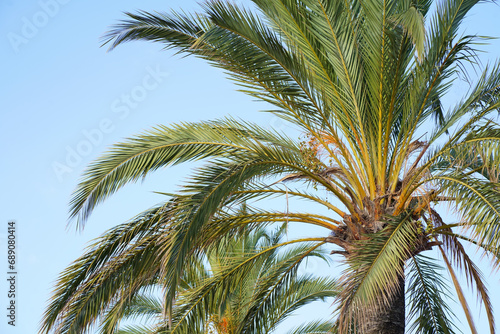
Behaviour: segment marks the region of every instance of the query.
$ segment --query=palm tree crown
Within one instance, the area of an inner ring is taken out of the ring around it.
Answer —
[[[308,139],[300,143],[279,132],[229,118],[205,122],[160,126],[117,145],[89,166],[71,201],[71,213],[82,225],[95,206],[129,182],[133,182],[162,167],[204,158],[206,162],[170,201],[151,210],[133,223],[161,229],[162,233],[153,237],[140,227],[132,237],[145,248],[155,248],[149,260],[162,262],[152,270],[132,270],[136,256],[121,268],[124,278],[102,281],[109,291],[117,291],[130,281],[138,288],[148,282],[154,270],[166,283],[167,304],[174,299],[187,257],[202,253],[225,237],[268,223],[297,222],[325,227],[326,235],[289,241],[280,244],[305,243],[303,257],[327,242],[337,246],[346,268],[341,276],[342,293],[338,295],[338,332],[404,333],[406,316],[417,333],[451,333],[455,331],[444,298],[446,288],[438,273],[436,259],[422,256],[421,252],[436,248],[452,279],[457,297],[465,312],[471,332],[477,332],[455,271],[463,271],[485,307],[491,333],[495,333],[492,306],[481,274],[464,249],[465,242],[494,257],[494,266],[498,265],[500,206],[498,187],[500,129],[493,115],[499,108],[500,66],[489,66],[456,105],[446,109],[440,100],[474,57],[478,36],[457,35],[464,17],[479,1],[440,0],[430,15],[431,0],[252,0],[255,11],[224,1],[211,0],[203,4],[204,12],[193,14],[132,13],[108,33],[105,41],[113,48],[127,41],[146,40],[160,43],[183,54],[197,56],[222,69],[249,95],[273,105],[271,112],[298,127]],[[69,270],[57,289],[54,301],[46,314],[44,329],[51,328],[67,303],[71,303],[70,292],[85,282],[86,272]],[[300,212],[276,212],[257,207],[260,199],[272,196],[296,197],[323,205],[331,214]],[[444,221],[439,212],[444,202],[460,215],[457,222]],[[257,205],[244,215],[232,208],[247,200]],[[333,195],[338,201],[326,201],[314,189]],[[99,305],[110,303],[112,292],[106,292]],[[409,303],[405,313],[405,292]]]

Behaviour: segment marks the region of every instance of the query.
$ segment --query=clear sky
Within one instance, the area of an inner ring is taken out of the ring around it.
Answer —
[[[109,53],[99,45],[100,38],[110,25],[123,17],[122,12],[141,9],[163,11],[172,8],[197,9],[195,0],[173,1],[148,0],[136,1],[0,0],[0,99],[1,111],[0,134],[2,151],[0,181],[0,310],[0,333],[12,334],[36,333],[41,315],[57,275],[82,253],[85,244],[112,226],[124,221],[163,199],[151,191],[173,191],[187,175],[183,166],[157,172],[141,184],[128,186],[99,207],[91,217],[83,232],[77,232],[74,225],[67,226],[68,202],[84,167],[110,145],[158,124],[169,124],[173,122],[206,120],[231,115],[287,131],[287,127],[273,116],[257,112],[265,106],[236,91],[235,87],[221,72],[194,58],[182,58],[160,50],[160,46],[147,43],[130,43]],[[18,257],[17,308],[16,327],[7,326],[7,223],[10,219],[17,222]],[[479,6],[467,20],[467,33],[500,36],[498,25],[499,5],[484,4]],[[500,323],[500,294],[498,290],[498,274],[490,277],[486,272],[495,310]],[[293,321],[309,320],[327,311],[328,304],[305,309]],[[500,41],[493,41],[480,56],[484,64],[500,56]],[[459,99],[468,86],[462,83],[448,95],[450,101]],[[484,314],[476,318],[480,333],[487,333]],[[316,265],[316,271],[324,274],[331,273],[335,268],[323,269]],[[474,298],[470,298],[471,308],[478,309]],[[460,309],[455,312],[462,318]]]

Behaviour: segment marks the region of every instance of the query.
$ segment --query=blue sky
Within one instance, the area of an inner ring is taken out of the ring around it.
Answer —
[[[151,0],[135,1],[1,0],[0,5],[0,37],[1,111],[0,134],[3,151],[0,178],[0,271],[6,272],[6,233],[8,220],[17,220],[18,262],[18,314],[16,328],[7,325],[4,310],[0,316],[0,333],[35,333],[54,281],[64,268],[81,254],[86,243],[108,229],[161,200],[153,191],[172,191],[187,177],[186,168],[181,166],[155,173],[142,184],[128,186],[97,209],[82,232],[77,232],[74,225],[67,226],[68,202],[84,167],[112,144],[157,125],[175,122],[205,120],[231,115],[288,131],[287,127],[272,115],[256,112],[266,106],[238,92],[233,84],[224,78],[224,74],[200,60],[176,56],[161,50],[161,46],[145,43],[130,43],[107,54],[105,47],[100,49],[100,38],[110,25],[123,17],[122,12],[141,9],[162,11],[171,8],[193,9],[197,7],[195,1],[155,1]],[[491,4],[484,4],[479,6],[467,20],[467,32],[500,36],[498,25],[500,6]],[[493,41],[480,56],[484,64],[500,56],[500,41]],[[496,314],[500,316],[500,295],[497,290],[498,277],[487,274]],[[294,321],[307,320],[325,311],[326,304],[303,311]],[[460,99],[468,84],[461,83],[449,93],[448,101]],[[7,308],[6,279],[0,282],[0,310]],[[480,333],[487,332],[484,314],[476,318]],[[326,270],[312,266],[318,272],[326,274],[333,268]],[[478,309],[474,298],[470,302],[472,309]]]

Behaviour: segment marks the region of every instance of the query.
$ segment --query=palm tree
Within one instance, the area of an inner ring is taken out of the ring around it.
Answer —
[[[326,260],[324,252],[313,250],[304,255],[304,247],[289,247],[278,252],[286,228],[285,224],[272,235],[260,227],[252,231],[244,230],[236,236],[229,235],[197,257],[189,257],[182,274],[171,310],[165,309],[161,290],[165,287],[154,263],[156,254],[151,239],[161,238],[165,230],[147,230],[134,220],[109,230],[91,244],[85,254],[75,261],[62,276],[59,281],[60,287],[67,287],[64,305],[58,299],[50,306],[59,309],[57,314],[48,309],[46,320],[55,313],[58,318],[53,330],[57,333],[82,333],[99,324],[99,333],[164,333],[209,334],[268,333],[301,307],[312,302],[336,296],[339,292],[335,280],[298,274],[297,269],[304,260],[315,258]],[[137,275],[134,271],[146,270],[148,275],[152,272],[156,272],[155,276],[149,276],[146,284],[141,284],[138,290],[133,279],[113,290],[113,282],[126,279],[127,275]],[[133,319],[144,316],[158,319],[153,326],[130,326],[116,331],[122,319]],[[318,321],[303,325],[308,328],[321,329],[329,326],[327,322]],[[148,237],[140,236],[140,240],[134,241],[138,228],[142,228]],[[71,288],[80,275],[86,276],[76,289]],[[105,306],[101,302],[110,298]]]
[[[285,233],[283,228],[271,235],[261,228],[237,238],[228,238],[207,254],[206,260],[192,263],[188,266],[173,308],[171,320],[165,319],[165,312],[161,296],[158,292],[162,287],[160,282],[137,295],[122,308],[119,301],[103,317],[102,331],[106,333],[131,334],[136,333],[169,333],[169,327],[178,327],[181,332],[188,333],[238,334],[243,333],[269,333],[297,309],[313,301],[333,297],[337,294],[335,281],[331,279],[315,278],[309,275],[297,275],[296,271],[288,272],[289,263],[295,261],[301,257],[300,249],[292,249],[288,252],[280,254],[275,247]],[[273,249],[264,257],[259,259],[242,275],[227,277],[228,273],[235,270],[253,255],[269,248]],[[120,319],[136,320],[141,317],[150,320],[154,320],[152,325],[130,325],[115,331]],[[305,326],[314,325],[316,329],[332,326],[325,322],[314,322]],[[308,258],[315,256],[324,257],[321,253],[309,253]],[[276,283],[282,280],[287,283],[281,285]],[[200,293],[205,296],[200,299]]]
[[[461,271],[485,308],[491,333],[495,332],[493,312],[483,277],[465,249],[465,243],[493,257],[493,267],[498,267],[500,208],[498,185],[499,129],[493,114],[499,109],[500,66],[490,65],[455,106],[445,107],[440,101],[456,79],[467,75],[466,66],[476,66],[475,47],[482,37],[457,34],[465,15],[480,1],[441,0],[432,12],[430,0],[251,0],[258,11],[217,0],[205,2],[203,12],[190,15],[178,13],[164,14],[137,12],[115,26],[105,38],[111,49],[127,41],[142,40],[157,42],[180,53],[197,56],[224,70],[248,95],[273,105],[271,112],[296,126],[307,139],[301,142],[246,121],[227,119],[158,127],[117,145],[89,166],[71,201],[71,214],[82,227],[95,206],[129,182],[133,182],[160,168],[193,160],[207,161],[169,202],[150,210],[135,222],[137,234],[132,235],[143,248],[151,248],[144,262],[137,263],[138,254],[124,260],[119,277],[103,277],[96,289],[87,291],[91,305],[78,304],[84,312],[106,306],[121,286],[129,285],[128,294],[132,294],[158,273],[166,284],[166,308],[171,309],[187,258],[199,254],[228,235],[238,235],[244,227],[251,229],[263,224],[290,222],[325,227],[325,235],[283,242],[279,245],[304,244],[304,256],[326,243],[334,245],[344,267],[340,280],[342,291],[337,298],[338,310],[337,324],[339,333],[405,333],[405,319],[411,322],[410,329],[418,333],[451,333],[455,331],[445,297],[447,288],[438,268],[440,260],[452,280],[455,293],[463,308],[471,331],[476,334],[475,324],[457,277]],[[44,331],[51,329],[72,301],[70,295],[88,280],[89,272],[70,268],[62,276],[44,320]],[[330,213],[278,212],[259,207],[260,200],[274,195],[302,199],[324,206]],[[246,200],[257,207],[245,215],[230,209]],[[446,203],[459,217],[446,222],[440,214]],[[144,230],[161,225],[162,234],[151,237]],[[424,257],[422,253],[433,248],[440,256]],[[324,192],[335,197],[335,201],[324,200]],[[99,265],[89,260],[88,266],[96,269]],[[409,309],[405,312],[405,296]]]

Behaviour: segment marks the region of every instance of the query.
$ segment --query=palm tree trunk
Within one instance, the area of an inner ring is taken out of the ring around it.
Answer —
[[[402,275],[399,280],[399,288],[390,305],[387,309],[379,313],[375,316],[367,320],[365,334],[405,334],[405,279]]]

